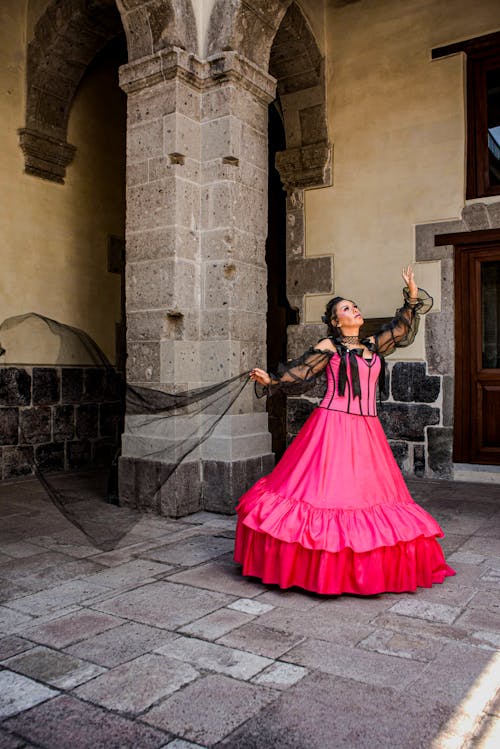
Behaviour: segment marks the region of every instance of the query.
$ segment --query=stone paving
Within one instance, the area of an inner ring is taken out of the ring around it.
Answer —
[[[500,676],[500,487],[432,481],[410,482],[413,495],[433,513],[445,529],[444,550],[458,574],[440,586],[402,595],[321,597],[296,590],[285,591],[241,577],[231,555],[235,518],[203,512],[176,521],[149,515],[142,516],[113,551],[97,549],[51,505],[35,479],[1,484],[0,490],[0,749],[43,747],[47,749],[195,749],[202,746],[236,749],[359,749],[497,749],[500,745],[500,697],[495,695]]]

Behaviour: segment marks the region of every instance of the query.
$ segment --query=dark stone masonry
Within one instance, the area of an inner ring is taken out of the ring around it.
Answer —
[[[120,379],[114,371],[103,368],[85,367],[2,367],[0,373],[0,479],[7,479],[30,474],[34,460],[41,471],[49,472],[64,471],[109,465],[119,445],[123,418],[123,409],[120,397]]]

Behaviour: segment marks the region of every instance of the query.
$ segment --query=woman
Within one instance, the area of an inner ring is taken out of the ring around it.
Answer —
[[[242,565],[242,572],[283,588],[296,586],[322,594],[350,593],[368,595],[384,592],[414,591],[417,586],[429,587],[455,573],[445,562],[437,537],[444,536],[437,522],[411,498],[376,414],[376,385],[379,378],[382,389],[384,368],[383,356],[414,341],[420,315],[432,307],[432,299],[416,286],[412,267],[403,270],[405,303],[392,321],[372,337],[359,339],[359,331],[364,321],[356,303],[337,296],[329,302],[323,320],[328,325],[328,336],[298,359],[281,366],[278,377],[256,367],[249,376],[271,393],[280,387],[291,393],[313,382],[316,376],[326,369],[327,389],[320,406],[315,409],[272,473],[258,481],[240,500],[234,558]]]

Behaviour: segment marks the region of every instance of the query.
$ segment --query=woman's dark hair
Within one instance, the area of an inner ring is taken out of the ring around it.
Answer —
[[[332,321],[336,316],[336,306],[346,297],[337,296],[331,299],[330,299],[326,306],[325,314],[322,317],[322,322],[327,325],[328,336],[335,339],[340,338],[341,332],[338,326],[333,326]]]

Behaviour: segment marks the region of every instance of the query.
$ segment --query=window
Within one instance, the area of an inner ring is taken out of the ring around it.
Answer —
[[[500,194],[500,32],[432,50],[433,59],[458,52],[465,52],[467,59],[467,178],[466,195],[467,199]]]

